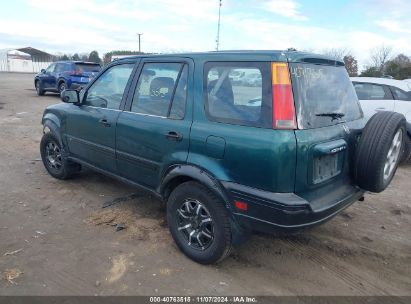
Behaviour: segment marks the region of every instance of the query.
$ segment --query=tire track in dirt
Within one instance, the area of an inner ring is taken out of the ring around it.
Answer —
[[[67,271],[63,270],[53,271],[50,279],[45,282],[47,286],[53,287],[53,290],[56,290],[58,294],[62,295],[69,294],[77,295],[82,294],[86,294],[90,292],[91,284],[90,282],[86,282],[80,275],[76,276],[70,275]]]
[[[315,248],[310,244],[305,244],[297,238],[290,238],[281,240],[298,252],[298,253],[312,261],[319,264],[319,266],[323,266],[340,279],[346,284],[351,287],[355,290],[362,295],[376,294],[381,295],[389,295],[389,293],[380,286],[378,286],[371,282],[365,277],[352,272],[342,265],[337,263],[336,260],[324,255],[324,252]]]

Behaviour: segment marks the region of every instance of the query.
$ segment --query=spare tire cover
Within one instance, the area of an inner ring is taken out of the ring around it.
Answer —
[[[365,190],[372,192],[381,192],[389,185],[401,160],[405,148],[406,130],[405,117],[401,114],[393,112],[383,111],[373,115],[364,128],[356,152],[356,158],[354,164],[354,177],[358,186]]]

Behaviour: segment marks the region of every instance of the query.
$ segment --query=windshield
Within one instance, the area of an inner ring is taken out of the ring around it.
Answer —
[[[344,66],[334,66],[300,63],[290,63],[290,71],[299,128],[305,129],[322,127],[336,124],[345,121],[350,121],[358,119],[362,117],[362,112],[353,86],[349,78]]]

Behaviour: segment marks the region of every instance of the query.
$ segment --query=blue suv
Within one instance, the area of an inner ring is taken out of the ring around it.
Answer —
[[[52,63],[46,70],[42,69],[35,77],[34,82],[37,94],[41,97],[47,91],[60,93],[66,89],[78,89],[84,86],[100,72],[101,66],[97,63],[78,61],[66,61],[62,62],[58,62]]]

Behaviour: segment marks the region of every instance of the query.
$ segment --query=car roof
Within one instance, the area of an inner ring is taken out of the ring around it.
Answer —
[[[226,60],[236,58],[246,60],[258,59],[285,62],[297,62],[316,63],[343,66],[344,62],[322,55],[305,52],[281,50],[228,50],[226,51],[198,52],[188,53],[158,54],[153,54],[131,55],[127,57],[116,59],[115,62],[132,60],[141,58],[176,57],[187,57],[197,59],[213,60],[218,59]]]
[[[401,89],[405,91],[411,91],[411,82],[410,82],[403,80],[398,80],[386,78],[368,77],[350,77],[351,81],[356,82],[371,83],[378,84],[382,84],[396,87]]]

